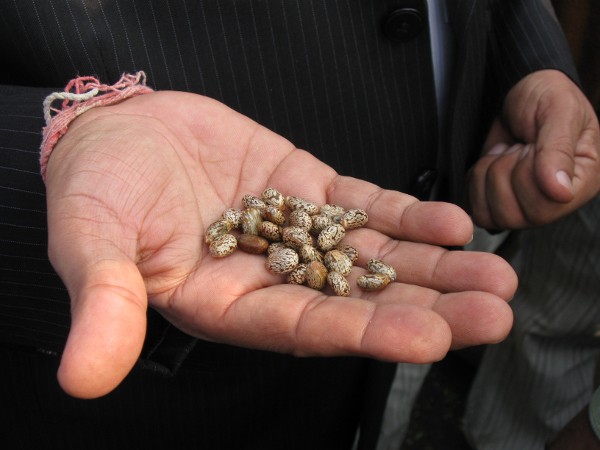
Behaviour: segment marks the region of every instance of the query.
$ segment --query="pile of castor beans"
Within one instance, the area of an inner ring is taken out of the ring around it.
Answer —
[[[318,205],[305,199],[293,196],[285,196],[273,188],[266,188],[260,197],[249,194],[244,195],[242,199],[243,209],[228,208],[223,212],[221,218],[211,224],[205,232],[205,240],[213,257],[220,258],[231,255],[236,249],[253,254],[267,254],[265,266],[268,271],[275,274],[286,274],[286,283],[308,286],[321,291],[328,284],[337,296],[350,296],[350,286],[346,278],[358,256],[357,249],[342,242],[346,232],[364,226],[369,219],[364,209],[349,209],[333,204]],[[396,272],[391,266],[378,259],[370,259],[367,264],[368,273],[357,278],[357,284],[362,290],[371,291],[381,289],[396,279]]]

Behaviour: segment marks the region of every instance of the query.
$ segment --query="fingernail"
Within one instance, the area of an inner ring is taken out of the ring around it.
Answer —
[[[573,188],[571,179],[568,174],[564,171],[561,170],[556,173],[556,179],[558,183],[564,186],[570,190],[568,191],[572,191],[572,187]]]
[[[521,150],[523,146],[522,144],[514,144],[504,153],[507,154],[511,154]]]
[[[523,147],[519,156],[519,160],[521,160],[525,158],[529,152],[531,148],[531,145],[527,145]]]
[[[507,150],[509,146],[507,144],[503,143],[499,143],[495,145],[488,151],[488,155],[498,155],[503,153]]]

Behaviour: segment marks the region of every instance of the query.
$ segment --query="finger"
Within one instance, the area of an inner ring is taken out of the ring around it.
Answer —
[[[545,145],[535,153],[535,180],[546,197],[545,201],[562,210],[562,215],[572,212],[596,195],[600,187],[600,130],[595,116],[592,112],[586,122],[575,124],[578,126],[572,146],[567,148],[574,153],[567,156],[561,156],[564,152],[558,144],[555,148],[551,145],[559,139],[546,138],[547,143],[540,142],[544,137],[541,131],[538,145]]]
[[[541,189],[540,185],[536,181],[534,174],[537,154],[535,153],[533,145],[528,145],[523,148],[530,151],[521,153],[519,161],[514,167],[511,178],[512,191],[520,207],[522,218],[519,222],[515,214],[512,223],[512,228],[520,228],[545,225],[570,212],[575,208],[574,202],[558,202],[549,198]],[[511,220],[506,217],[506,221]]]
[[[389,190],[383,190],[374,184],[348,177],[337,177],[328,189],[328,202],[343,205],[355,205],[366,210],[369,216],[368,227],[398,239],[403,239],[439,245],[455,246],[467,244],[473,236],[473,225],[467,213],[456,205],[442,202],[420,202],[412,196]]]
[[[219,321],[211,321],[213,334],[216,339],[240,345],[303,356],[335,356],[350,355],[369,356],[384,360],[420,363],[432,362],[444,357],[451,343],[451,331],[442,317],[427,308],[402,303],[377,305],[372,302],[355,298],[329,297],[322,292],[299,286],[279,285],[247,294],[233,303]]]
[[[177,326],[192,335],[223,343],[304,356],[366,355],[387,360],[420,363],[437,361],[446,354],[452,341],[451,332],[445,320],[426,306],[401,302],[379,305],[367,300],[356,298],[330,297],[324,292],[301,286],[282,284],[284,276],[276,276],[266,271],[263,256],[236,253],[225,260],[211,261],[192,274],[171,300],[169,311],[160,311],[168,317],[184,318],[176,322]],[[427,297],[430,290],[418,287],[414,298]]]
[[[71,395],[82,398],[95,398],[106,394],[115,388],[130,372],[141,352],[146,330],[146,308],[147,302],[144,283],[134,263],[108,241],[90,238],[78,232],[71,234],[66,232],[56,237],[51,228],[49,248],[51,260],[68,289],[72,305],[72,318],[71,327],[58,372],[58,379],[62,388]]]
[[[398,238],[426,242],[438,245],[464,245],[473,238],[473,226],[468,214],[456,205],[439,202],[419,202],[415,197],[395,191],[381,189],[374,184],[350,177],[339,176],[328,166],[324,164],[305,151],[298,150],[289,154],[279,165],[268,181],[271,185],[287,193],[305,198],[320,205],[326,203],[338,204],[347,208],[364,208],[369,216],[369,226]],[[310,183],[306,182],[307,174],[310,174]]]
[[[94,398],[107,394],[120,384],[133,367],[140,354],[146,330],[146,308],[142,281],[134,279],[136,270],[121,263],[110,262],[109,266],[94,274],[77,293],[73,294],[72,320],[71,328],[58,373],[58,379],[61,386],[70,395],[81,398]],[[131,289],[132,284],[141,285],[141,289]]]
[[[509,154],[517,149],[513,147],[515,143],[514,139],[507,129],[504,123],[498,117],[493,121],[483,146],[482,156],[470,169],[467,175],[468,195],[468,208],[476,224],[484,228],[490,229],[494,228],[490,208],[487,202],[486,191],[486,179],[489,168],[502,154]]]
[[[505,153],[499,156],[488,168],[485,181],[485,200],[488,206],[491,219],[495,229],[502,230],[521,228],[531,225],[526,221],[526,213],[523,208],[523,204],[519,202],[518,195],[514,181],[514,175],[525,158],[531,159],[531,146],[527,145],[515,144]],[[530,189],[536,186],[529,186]]]
[[[452,340],[451,349],[457,349],[477,345],[484,343],[489,344],[497,343],[506,338],[512,326],[513,316],[510,306],[500,298],[489,294],[478,292],[466,292],[442,295],[433,310],[442,316],[448,323],[452,332]]]
[[[513,184],[513,173],[515,168],[530,151],[530,147],[517,144],[510,146],[498,144],[479,160],[471,170],[469,177],[470,194],[470,200],[474,222],[481,227],[500,230],[516,228],[525,226],[524,214],[518,201]]]
[[[499,143],[492,147],[488,153],[481,157],[469,171],[468,177],[469,195],[469,207],[474,222],[479,226],[483,228],[500,230],[505,229],[505,225],[497,223],[492,210],[496,203],[499,199],[492,196],[498,190],[493,188],[490,183],[490,175],[492,167],[496,167],[496,171],[500,167],[510,170],[515,160],[515,154],[520,150],[518,145],[509,146],[506,144]],[[506,180],[497,177],[497,180],[505,184]]]
[[[491,164],[497,157],[489,155],[481,158],[470,168],[467,174],[468,198],[468,210],[472,217],[475,224],[486,229],[493,229],[494,227],[486,195],[486,180],[487,172]],[[509,145],[504,144],[498,144],[492,148],[499,152],[505,152]]]
[[[600,190],[600,126],[596,114],[592,112],[590,120],[577,143],[575,150],[575,166],[573,180],[573,188],[574,192],[577,197],[577,207],[582,205],[596,195]]]
[[[574,95],[556,95],[541,112],[541,116],[538,120],[540,125],[536,141],[537,156],[536,154],[535,174],[541,189],[550,199],[559,202],[570,202],[574,197],[573,180],[575,169],[575,150],[579,137],[583,130],[581,105]]]
[[[498,145],[511,147],[515,143],[514,138],[507,129],[506,125],[501,120],[496,118],[491,126],[483,146],[483,154],[494,153],[499,153],[503,152],[493,148]]]
[[[450,251],[431,245],[401,241],[390,240],[387,236],[364,229],[360,229],[348,234],[344,241],[360,250],[356,266],[365,267],[368,260],[374,258],[382,260],[394,268],[399,282],[425,287],[441,292],[479,291],[491,293],[505,300],[511,299],[517,289],[517,278],[511,266],[503,259],[493,254],[482,252]]]
[[[232,344],[304,356],[328,356],[357,355],[398,362],[425,363],[436,361],[443,357],[452,345],[459,346],[496,342],[504,337],[510,328],[512,315],[505,302],[497,297],[486,293],[463,293],[443,295],[437,300],[433,310],[427,305],[433,295],[429,289],[409,286],[410,298],[394,297],[395,289],[387,294],[388,301],[374,302],[356,298],[329,297],[323,293],[299,286],[277,285],[245,295],[230,305],[222,316],[208,320],[205,328],[214,340]]]
[[[597,191],[593,187],[593,180],[588,178],[586,187],[579,188],[577,181],[573,188],[580,190],[571,202],[558,202],[548,197],[541,189],[534,176],[537,154],[533,151],[534,145],[528,145],[524,149],[533,149],[526,154],[522,154],[512,173],[511,182],[514,194],[520,206],[523,218],[521,223],[514,221],[512,228],[530,226],[541,226],[552,222],[574,211],[589,199],[588,195],[584,191],[592,188],[592,195]],[[576,175],[575,180],[580,180]]]
[[[418,286],[399,282],[393,282],[380,291],[365,293],[370,300],[378,304],[391,303],[400,303],[404,305],[412,305],[424,308],[430,308],[441,316],[450,328],[452,336],[451,348],[456,349],[486,343],[490,344],[499,342],[507,336],[512,326],[513,318],[512,311],[507,302],[501,298],[488,292],[470,291],[441,294],[435,290],[422,288]],[[350,278],[356,278],[357,274]]]
[[[396,281],[391,283],[382,290],[369,292],[361,292],[359,288],[355,288],[353,293],[378,304],[391,303],[399,303],[426,308],[430,308],[441,316],[449,326],[452,334],[452,349],[460,348],[487,343],[497,343],[504,339],[508,334],[512,326],[513,319],[512,310],[505,301],[513,297],[516,287],[516,276],[505,262],[505,267],[499,266],[505,270],[509,276],[496,278],[499,282],[496,288],[491,288],[484,292],[477,289],[453,292],[444,294],[432,289],[427,289],[416,285]],[[364,271],[354,270],[348,278],[352,286],[356,286],[356,280]],[[489,254],[480,254],[488,256],[490,261],[501,259]],[[505,297],[496,296],[494,291],[501,292]],[[507,289],[503,286],[508,280],[511,287]],[[459,256],[459,252],[448,252],[448,255],[454,255]],[[471,256],[477,257],[479,254],[472,252]],[[448,264],[455,264],[452,260]],[[495,277],[491,277],[492,284]]]
[[[214,341],[305,356],[363,355],[387,360],[420,363],[431,362],[441,358],[452,344],[456,347],[498,341],[509,331],[512,316],[503,299],[490,292],[459,292],[445,295],[430,288],[407,282],[392,283],[380,293],[362,292],[355,284],[355,278],[362,269],[355,267],[349,277],[353,298],[328,297],[327,293],[296,286],[277,284],[277,278],[265,270],[262,257],[240,253],[202,268],[190,277],[184,289],[178,290],[178,298],[170,303],[174,316],[194,318],[182,325],[185,331]],[[414,257],[406,265],[422,264],[421,273],[400,275],[412,280],[419,279],[425,285],[439,283],[453,289],[483,286],[506,297],[511,296],[516,285],[516,277],[508,265],[499,258],[485,253],[449,252],[430,245],[407,242],[394,258],[410,253]],[[373,230],[359,229],[350,234],[368,234],[369,248],[381,239],[381,248],[390,249],[389,238]],[[431,265],[435,270],[426,271],[424,267]]]
[[[477,225],[490,229],[516,229],[547,224],[571,212],[585,202],[587,198],[577,198],[567,203],[554,201],[543,192],[534,174],[537,155],[532,144],[526,145],[516,144],[511,147],[498,145],[480,160],[472,170],[470,176],[470,199],[474,221]]]

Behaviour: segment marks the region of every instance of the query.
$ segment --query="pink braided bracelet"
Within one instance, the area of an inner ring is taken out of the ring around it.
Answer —
[[[152,92],[154,91],[146,85],[146,75],[142,70],[134,74],[124,74],[120,80],[113,85],[101,84],[96,78],[88,76],[75,78],[68,83],[63,92],[55,92],[46,97],[43,104],[46,125],[43,129],[43,136],[40,155],[40,165],[42,178],[45,182],[47,164],[53,149],[57,142],[67,131],[70,124],[75,118],[94,107],[114,104],[131,97]],[[57,100],[62,100],[61,109],[53,108],[52,103]]]

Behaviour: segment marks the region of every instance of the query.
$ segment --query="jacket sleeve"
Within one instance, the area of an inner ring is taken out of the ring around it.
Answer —
[[[52,268],[47,257],[46,205],[44,184],[39,174],[38,152],[43,124],[42,107],[43,98],[51,89],[30,88],[2,85],[0,89],[0,212],[0,341],[43,348],[55,351],[61,349],[69,327],[69,305],[67,292]]]
[[[527,75],[538,70],[553,69],[561,71],[579,84],[579,80],[568,43],[560,25],[551,9],[550,3],[543,0],[495,0],[490,3],[490,27],[488,68],[490,77],[493,82],[496,102],[500,102],[514,84]]]

